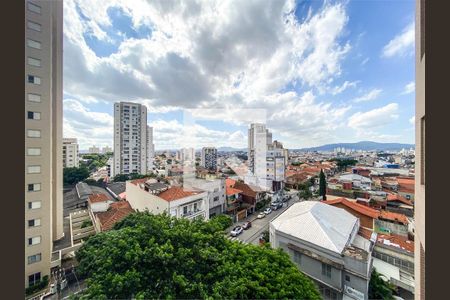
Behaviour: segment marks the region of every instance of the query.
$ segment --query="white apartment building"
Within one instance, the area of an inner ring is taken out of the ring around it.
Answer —
[[[185,163],[191,164],[194,163],[195,165],[195,149],[193,148],[183,148],[179,150],[178,150],[176,154],[176,159],[184,164]]]
[[[134,210],[139,211],[143,211],[147,210],[154,214],[160,214],[167,211],[170,215],[178,218],[183,217],[191,219],[198,218],[209,219],[209,209],[208,192],[198,189],[192,188],[188,189],[180,186],[172,186],[159,182],[155,179],[144,178],[144,179],[131,180],[126,182],[126,199]]]
[[[79,167],[79,147],[76,138],[63,138],[63,148],[62,152],[63,158],[63,166],[64,168]]]
[[[201,166],[207,169],[211,170],[216,171],[217,167],[217,149],[214,147],[204,147],[202,148],[201,157]]]
[[[113,150],[111,147],[107,146],[106,146],[102,148],[102,153],[105,154],[106,153],[114,151]]]
[[[127,102],[114,103],[114,171],[112,176],[119,174],[128,174],[132,173],[147,174],[147,131],[147,110],[146,106],[137,103]]]
[[[63,1],[47,1],[27,0],[25,4],[25,89],[25,218],[25,255],[24,260],[25,270],[24,287],[36,284],[45,276],[50,274],[53,242],[60,239],[64,236],[63,227],[63,200],[62,185],[63,181],[62,170],[63,159],[62,152],[62,67],[63,33],[62,29]]]
[[[101,152],[99,147],[98,147],[94,145],[93,146],[88,148],[88,152],[92,154],[99,154]]]
[[[245,177],[246,183],[250,184],[257,185],[266,190],[277,191],[283,188],[284,184],[286,163],[288,159],[286,150],[279,141],[274,141],[272,144],[272,133],[266,128],[265,124],[257,123],[252,123],[248,131],[248,158],[250,174]]]
[[[148,172],[152,172],[153,171],[154,163],[154,159],[155,153],[153,139],[153,127],[151,127],[147,125],[147,134],[146,138],[147,144],[147,170]]]

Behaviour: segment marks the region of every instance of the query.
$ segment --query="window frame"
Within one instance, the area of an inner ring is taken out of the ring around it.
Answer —
[[[27,79],[27,83],[31,84],[40,85],[41,85],[41,77],[34,75],[28,74]],[[30,81],[30,78],[33,77],[33,81]]]
[[[27,39],[27,47],[34,48],[32,49],[42,50],[42,43],[38,41],[28,38]],[[38,46],[33,46],[33,45],[37,45]]]
[[[42,201],[38,200],[34,200],[36,201],[29,201],[28,204],[28,209],[31,210],[40,209],[42,206]],[[33,207],[33,203],[39,203],[39,206],[37,207]]]
[[[38,32],[42,32],[42,25],[38,23],[28,20],[27,21],[27,29],[28,29]],[[36,25],[38,25],[34,27],[36,28],[33,28],[35,24]],[[38,28],[40,29],[37,29]]]
[[[28,238],[28,246],[32,246],[40,244],[42,240],[42,236],[38,235],[40,236],[35,236]],[[38,239],[38,242],[34,242],[34,239]]]
[[[39,147],[28,147],[27,150],[27,156],[41,156],[41,148]],[[32,150],[39,150],[37,151],[35,152],[39,154],[31,154],[33,153]]]
[[[42,7],[30,1],[27,1],[27,10],[34,13],[41,15],[42,13]],[[29,8],[34,6],[35,10]]]
[[[42,134],[41,136],[41,130],[37,129],[28,129],[27,132],[27,137],[30,138],[41,138]],[[30,132],[34,132],[39,133],[38,136],[36,136],[30,135]]]
[[[326,278],[331,278],[331,266],[325,263],[322,263],[322,275],[328,277]]]
[[[28,259],[28,265],[40,262],[41,260],[42,262],[42,253],[38,253],[33,255],[28,256],[27,261]]]
[[[37,58],[31,57],[27,57],[27,63],[29,66],[36,67],[40,67],[38,68],[42,67],[42,60]],[[35,64],[31,63],[34,61],[37,63]]]
[[[28,192],[36,192],[41,191],[42,187],[41,183],[32,183],[30,184],[28,184]],[[36,184],[37,185],[39,186],[39,189],[34,189]],[[33,188],[31,191],[30,189],[31,184],[33,186]]]
[[[41,96],[40,94],[28,93],[27,96],[27,101],[30,102],[36,103],[40,103],[42,102],[41,100]],[[34,100],[30,100],[34,98],[35,99],[39,98],[39,100],[38,101]]]
[[[41,225],[41,218],[37,218],[35,219],[29,219],[28,222],[28,228],[40,227]],[[30,225],[30,222],[33,222],[33,225]],[[36,223],[39,223],[37,226]]]
[[[27,174],[40,174],[41,172],[41,165],[31,165],[27,166]],[[35,169],[39,171],[32,171],[33,169],[31,168],[37,168]]]

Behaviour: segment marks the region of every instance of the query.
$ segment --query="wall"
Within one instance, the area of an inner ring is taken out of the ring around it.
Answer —
[[[398,224],[393,223],[381,220],[375,220],[375,227],[382,227],[391,230],[391,233],[399,235],[404,237],[408,237],[408,225]]]
[[[373,218],[369,217],[358,212],[340,203],[336,204],[333,205],[333,206],[341,208],[345,210],[356,217],[360,219],[360,224],[361,226],[366,228],[373,229],[373,226],[374,222]]]
[[[155,214],[159,214],[166,210],[167,211],[169,206],[168,202],[156,196],[149,193],[142,189],[138,186],[133,184],[128,180],[126,183],[126,190],[127,200],[130,204],[133,209],[140,211],[145,211],[146,208],[151,212]]]

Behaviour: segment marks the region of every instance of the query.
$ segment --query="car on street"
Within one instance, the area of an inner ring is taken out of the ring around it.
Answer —
[[[261,219],[265,217],[267,215],[263,212],[262,212],[258,214],[257,219]]]
[[[231,236],[235,237],[242,233],[243,232],[243,228],[241,226],[237,226],[230,232]]]
[[[242,226],[244,230],[245,230],[249,229],[252,225],[250,221],[246,221],[248,222],[245,222]]]
[[[273,202],[271,205],[271,209],[274,210],[276,210],[282,207],[283,206],[283,202]]]
[[[264,214],[268,215],[269,214],[272,212],[272,209],[269,207],[264,210]]]

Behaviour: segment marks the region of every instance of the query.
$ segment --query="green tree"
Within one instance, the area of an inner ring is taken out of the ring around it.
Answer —
[[[282,298],[309,299],[320,299],[320,294],[312,281],[300,272],[283,250],[235,242],[226,239],[218,223],[213,221],[193,220],[171,217],[166,214],[155,216],[147,212],[139,212],[130,215],[114,226],[113,230],[91,236],[75,254],[79,263],[77,273],[86,278],[87,288],[81,298],[88,299],[152,299],[156,298],[177,299],[278,299]]]
[[[89,170],[85,167],[81,167],[77,168],[75,167],[72,167],[68,168],[64,168],[63,171],[63,184],[66,185],[72,185],[84,180],[90,176],[90,174]]]
[[[369,284],[369,293],[368,298],[371,299],[378,299],[389,300],[394,299],[393,296],[395,292],[395,286],[394,286],[390,283],[389,282],[384,280],[376,270],[375,267],[372,272],[371,277]]]
[[[319,176],[319,195],[323,197],[321,198],[324,200],[326,200],[326,180],[325,175],[323,171],[323,169],[321,169]]]
[[[232,219],[230,216],[226,215],[222,214],[224,215],[219,215],[212,218],[210,222],[215,223],[217,223],[219,227],[223,230],[225,230],[230,227],[233,223]]]

